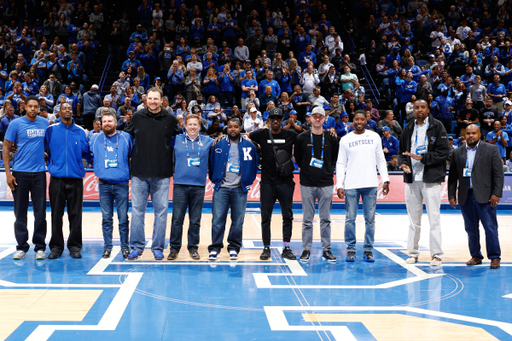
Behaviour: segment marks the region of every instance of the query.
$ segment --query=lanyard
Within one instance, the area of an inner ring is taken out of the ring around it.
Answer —
[[[116,136],[116,147],[115,158],[117,161],[118,155],[118,140],[119,134],[117,131]],[[104,140],[105,156],[105,160],[108,160],[107,153],[107,136],[106,134]]]
[[[415,143],[417,147],[418,145],[418,133],[419,127],[417,123],[416,122],[416,126]],[[425,144],[423,145],[427,145],[427,132],[425,132]],[[428,130],[429,126],[430,125],[427,125],[427,129],[425,130]]]
[[[324,154],[324,150],[325,136],[322,132],[322,145],[321,156],[321,160],[323,160]],[[313,159],[314,157],[314,150],[313,139],[313,135],[311,131],[310,136],[311,136],[312,154]]]
[[[187,159],[191,158],[190,157],[190,155],[188,147],[188,139],[186,134],[185,138],[186,150],[187,155]],[[201,140],[201,135],[199,134],[197,139],[198,141],[198,156],[197,156],[200,160],[200,149],[201,145],[200,138]],[[193,147],[193,141],[191,141],[192,143],[192,149]]]

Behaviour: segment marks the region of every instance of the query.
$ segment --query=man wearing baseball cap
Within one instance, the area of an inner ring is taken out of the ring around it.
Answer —
[[[268,260],[271,255],[270,244],[271,246],[271,220],[274,203],[278,200],[281,208],[283,223],[282,222],[284,249],[283,247],[282,257],[291,260],[296,260],[295,256],[290,248],[290,241],[292,233],[293,211],[292,213],[293,195],[295,185],[293,178],[293,173],[283,175],[277,167],[276,163],[275,152],[273,146],[274,145],[277,152],[285,151],[288,155],[291,163],[292,152],[298,133],[293,129],[282,129],[283,117],[282,109],[274,108],[270,110],[268,119],[269,129],[260,129],[252,132],[248,135],[252,141],[260,145],[262,162],[260,190],[261,216],[262,221],[261,224],[264,249],[260,257],[261,260]]]
[[[381,140],[384,153],[386,160],[387,161],[391,161],[392,156],[398,154],[399,144],[399,142],[397,138],[391,135],[391,131],[389,127],[385,126],[382,130],[382,134],[383,136]]]
[[[336,163],[339,146],[337,138],[322,128],[326,118],[325,110],[321,107],[315,107],[312,112],[311,129],[300,134],[297,138],[294,150],[294,154],[296,162],[300,168],[300,180],[303,211],[302,238],[303,250],[300,260],[306,263],[310,258],[313,236],[313,220],[315,213],[315,202],[318,201],[318,206],[320,222],[320,231],[323,258],[329,262],[336,263],[336,258],[331,251],[331,236],[330,213],[332,205],[333,191],[333,170]]]

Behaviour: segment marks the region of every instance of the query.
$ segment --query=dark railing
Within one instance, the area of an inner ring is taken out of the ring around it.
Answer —
[[[366,65],[360,65],[359,68],[365,79],[369,89],[371,92],[375,105],[378,105],[380,102],[380,93],[376,84],[372,77],[370,72]],[[336,24],[337,30],[341,37],[344,45],[344,49],[349,50],[352,56],[358,56],[357,52],[357,48],[353,40],[348,31],[344,25],[337,26]],[[342,22],[342,16],[338,13],[337,3],[331,1],[329,5],[331,9],[333,9],[336,14],[337,18]]]
[[[107,81],[110,69],[112,56],[111,56],[110,52],[105,63],[105,65],[102,74],[100,78],[99,85],[99,92],[100,94],[103,93],[103,88],[105,84]]]

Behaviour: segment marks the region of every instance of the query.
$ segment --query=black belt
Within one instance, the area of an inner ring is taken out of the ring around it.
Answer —
[[[99,182],[100,182],[107,185],[115,185],[117,184],[113,183],[107,181],[100,178],[99,177]]]

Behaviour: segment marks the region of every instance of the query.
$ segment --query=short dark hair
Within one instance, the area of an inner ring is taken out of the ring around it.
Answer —
[[[241,123],[238,117],[231,117],[228,121],[228,125],[230,121],[231,122],[235,122],[238,123],[238,124],[241,128]]]
[[[39,100],[35,95],[31,95],[27,97],[25,101],[25,104],[29,104],[27,103],[32,100],[37,102],[37,105],[39,105]]]

